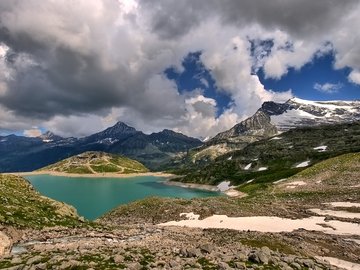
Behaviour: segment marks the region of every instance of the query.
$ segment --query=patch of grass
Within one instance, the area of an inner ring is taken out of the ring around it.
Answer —
[[[218,269],[218,266],[217,266],[211,262],[206,258],[202,257],[203,258],[199,258],[197,261],[202,267],[202,269],[207,270],[214,270]]]

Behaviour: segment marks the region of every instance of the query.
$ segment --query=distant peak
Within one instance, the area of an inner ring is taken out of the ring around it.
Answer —
[[[39,138],[40,138],[45,141],[49,142],[50,141],[54,141],[63,139],[62,137],[57,135],[50,131],[46,131],[46,132],[39,136]]]
[[[134,128],[130,126],[129,126],[123,122],[119,121],[114,125],[108,128],[101,132],[98,133],[101,134],[105,136],[116,136],[120,134],[133,134],[137,132],[138,131]]]
[[[128,125],[121,121],[118,121],[113,127],[119,126],[123,126],[130,127]]]

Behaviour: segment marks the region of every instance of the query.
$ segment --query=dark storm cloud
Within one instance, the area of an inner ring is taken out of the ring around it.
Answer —
[[[294,35],[307,36],[322,34],[330,30],[333,25],[337,24],[345,14],[355,6],[360,5],[358,0],[341,1],[335,0],[298,0],[294,1],[284,0],[225,0],[221,1],[215,0],[185,0],[181,1],[173,0],[154,1],[150,0],[140,0],[141,6],[147,10],[152,10],[153,14],[152,19],[152,26],[153,30],[158,32],[161,36],[169,38],[176,38],[182,34],[186,34],[191,28],[196,26],[201,21],[211,17],[218,17],[223,23],[245,26],[254,23],[259,24],[266,28],[278,28],[289,32]]]
[[[127,50],[133,50],[134,44],[127,45],[129,37],[122,33],[122,29],[116,29],[115,25],[118,18],[119,6],[116,1],[102,1],[100,7],[95,7],[91,12],[102,12],[96,17],[87,16],[86,12],[73,5],[71,1],[67,2],[57,11],[57,5],[52,2],[24,1],[0,2],[0,42],[9,47],[6,65],[13,75],[7,81],[8,91],[0,97],[0,104],[20,115],[29,115],[33,117],[46,119],[59,114],[66,115],[79,113],[96,112],[113,107],[124,106],[128,105],[137,109],[147,117],[157,117],[162,113],[174,115],[183,113],[170,99],[171,106],[163,106],[159,110],[158,100],[155,89],[147,89],[148,82],[151,70],[141,70],[135,73],[130,70],[129,61],[138,61],[136,54],[133,60],[127,56]],[[82,5],[87,6],[89,2],[85,1]],[[76,10],[67,14],[68,9]],[[170,97],[165,93],[162,98]],[[154,87],[163,87],[161,84]],[[25,24],[28,19],[30,24]]]

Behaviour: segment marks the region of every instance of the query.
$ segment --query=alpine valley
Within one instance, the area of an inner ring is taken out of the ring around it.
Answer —
[[[225,195],[190,199],[149,197],[116,207],[96,220],[89,221],[78,215],[73,207],[42,196],[21,176],[12,173],[0,174],[0,269],[233,269],[314,269],[360,269],[360,105],[360,101],[310,101],[293,98],[284,103],[266,102],[250,117],[205,142],[168,130],[148,135],[121,122],[101,132],[82,138],[63,138],[48,132],[37,138],[31,138],[12,135],[0,137],[0,171],[5,172],[45,172],[86,174],[107,173],[145,173],[149,170],[173,173],[165,184],[220,191]]]

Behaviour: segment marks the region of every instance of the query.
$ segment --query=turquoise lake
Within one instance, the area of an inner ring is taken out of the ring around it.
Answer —
[[[46,175],[25,176],[32,184],[37,191],[46,196],[56,200],[64,202],[73,206],[77,209],[78,214],[90,220],[96,219],[117,206],[150,196],[186,198],[187,199],[201,197],[218,196],[220,193],[178,187],[163,184],[164,178],[151,176],[146,176],[126,178],[99,178],[69,177]]]

